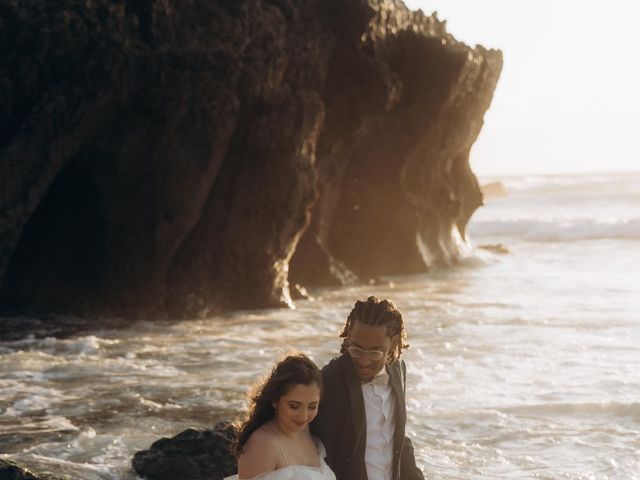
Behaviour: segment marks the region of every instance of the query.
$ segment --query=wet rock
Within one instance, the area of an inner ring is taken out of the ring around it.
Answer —
[[[508,190],[502,182],[497,181],[481,185],[481,189],[484,199],[499,197],[503,197],[508,194]]]
[[[235,433],[225,422],[217,424],[212,430],[199,431],[192,429],[186,430],[172,438],[164,438],[153,443],[149,449],[135,453],[132,463],[133,467],[137,474],[144,478],[152,480],[220,480],[237,472],[237,466],[235,458],[230,454],[230,448],[235,438]]]
[[[52,476],[48,474],[37,474],[30,471],[8,460],[0,459],[0,480],[60,480],[60,478]]]
[[[497,254],[506,255],[511,253],[507,246],[506,246],[502,244],[484,244],[486,245],[481,245],[477,248],[489,251]]]

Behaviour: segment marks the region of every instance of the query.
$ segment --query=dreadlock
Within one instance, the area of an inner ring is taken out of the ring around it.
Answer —
[[[354,307],[351,311],[341,332],[340,337],[345,339],[342,344],[341,349],[341,354],[347,351],[348,343],[347,338],[355,322],[371,326],[378,326],[385,325],[387,336],[397,338],[389,352],[387,362],[389,363],[397,359],[401,356],[402,350],[410,346],[405,343],[406,335],[402,315],[393,302],[385,299],[380,300],[374,296],[370,296],[366,301],[356,301]]]

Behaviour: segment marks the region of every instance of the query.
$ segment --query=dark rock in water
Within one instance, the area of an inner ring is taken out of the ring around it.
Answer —
[[[424,271],[431,263],[448,263],[456,254],[453,230],[463,237],[467,220],[481,203],[480,189],[468,163],[468,151],[477,137],[502,66],[501,52],[458,43],[436,17],[408,10],[400,0],[203,0],[192,2],[166,0],[67,2],[28,0],[0,4],[0,266],[0,304],[46,312],[180,318],[228,309],[291,305],[289,281],[305,286],[349,282],[359,278]]]
[[[169,439],[164,438],[153,443],[149,450],[140,451],[135,454],[132,463],[133,467],[137,474],[144,478],[152,480],[220,480],[237,472],[237,462],[230,452],[230,448],[236,437],[234,430],[224,423],[219,423],[211,430],[200,431],[189,429]]]
[[[10,461],[6,460],[0,459],[0,480],[60,480],[59,477],[55,477],[47,474],[36,474]]]
[[[481,249],[493,252],[493,253],[505,255],[510,253],[510,250],[505,245],[501,244],[484,244],[486,245],[481,245],[477,248]]]
[[[506,186],[501,182],[497,181],[481,185],[481,190],[484,198],[486,199],[498,197],[505,197],[508,193]]]

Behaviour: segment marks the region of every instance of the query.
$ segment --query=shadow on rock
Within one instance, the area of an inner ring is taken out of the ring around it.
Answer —
[[[236,432],[229,422],[220,422],[216,424],[212,430],[199,431],[192,429],[188,429],[171,438],[163,438],[153,443],[149,450],[140,451],[135,454],[132,463],[133,467],[137,474],[146,479],[155,480],[195,480],[199,479],[220,480],[237,472],[237,463],[231,452],[230,448],[237,437]]]
[[[0,480],[60,480],[59,477],[55,477],[47,474],[35,474],[24,468],[10,461],[0,459]]]

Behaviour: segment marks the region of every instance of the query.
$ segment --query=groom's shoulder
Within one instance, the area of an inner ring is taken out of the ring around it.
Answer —
[[[326,372],[330,372],[341,368],[341,362],[342,356],[341,355],[335,357],[331,359],[323,366],[321,370],[323,373]]]
[[[326,364],[322,367],[321,371],[324,378],[336,376],[339,373],[344,371],[345,367],[345,359],[344,355],[340,355],[333,358]]]
[[[399,358],[392,363],[396,363],[398,367],[399,368],[404,372],[406,372],[406,364],[404,359],[403,358]]]
[[[407,370],[405,361],[401,358],[399,358],[388,364],[388,367],[389,371],[394,370],[395,370],[400,374],[402,378],[406,378],[406,370]]]
[[[333,403],[338,397],[335,395],[339,396],[346,392],[346,382],[350,378],[348,370],[345,364],[345,359],[343,354],[332,359],[325,365],[321,368],[323,384],[323,389],[325,393],[325,399],[331,397]]]

